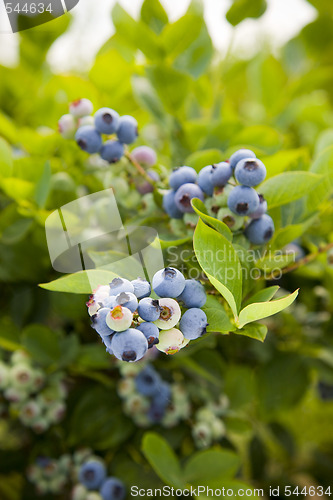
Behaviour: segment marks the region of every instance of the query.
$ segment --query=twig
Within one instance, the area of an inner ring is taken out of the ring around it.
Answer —
[[[128,151],[125,154],[125,155],[128,160],[137,170],[140,175],[144,177],[146,181],[150,183],[153,187],[155,187],[155,183],[151,177],[149,177],[149,176],[144,169]]]

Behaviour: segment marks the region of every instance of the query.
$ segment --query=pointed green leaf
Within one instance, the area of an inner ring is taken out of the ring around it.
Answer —
[[[262,324],[256,323],[249,323],[251,324],[247,324],[244,328],[240,329],[234,331],[235,334],[245,336],[264,342],[265,339],[268,331],[267,326]]]
[[[248,323],[249,323],[271,316],[281,311],[286,308],[293,303],[297,296],[299,290],[297,289],[296,291],[289,295],[277,300],[266,302],[253,303],[247,306],[240,312],[239,317],[238,327],[241,328]]]
[[[207,316],[208,323],[207,332],[211,332],[228,333],[231,331],[235,330],[235,325],[232,324],[225,310],[222,305],[218,303],[218,306],[212,307],[202,307]]]
[[[233,0],[232,6],[231,6],[226,15],[226,19],[227,19],[229,23],[235,26],[247,18],[258,18],[263,15],[266,10],[267,6],[266,0]]]
[[[74,274],[67,275],[51,282],[38,285],[47,290],[61,292],[81,294],[89,294],[100,285],[105,285],[111,282],[117,275],[110,271],[96,269],[96,270],[81,271]]]
[[[161,36],[163,45],[169,57],[173,59],[182,53],[195,42],[200,33],[203,22],[203,20],[201,16],[190,14],[185,14],[185,15],[173,23],[166,26]]]
[[[168,22],[168,18],[167,14],[164,9],[159,0],[144,0],[141,10],[141,18],[143,22],[149,26],[152,30],[158,34],[162,31],[164,27]]]
[[[218,149],[209,149],[205,150],[196,151],[186,158],[184,164],[193,168],[198,172],[205,166],[210,165],[221,162],[225,157],[222,152]]]
[[[276,285],[277,286],[273,286],[266,288],[265,288],[256,293],[251,297],[244,303],[244,307],[252,303],[266,302],[271,300],[274,296],[280,287]]]
[[[1,136],[0,139],[0,172],[1,178],[8,177],[12,176],[13,168],[13,161],[12,152],[10,147],[8,143]]]
[[[194,210],[201,218],[201,219],[207,223],[215,229],[224,236],[227,240],[231,242],[233,237],[232,232],[226,224],[219,220],[214,218],[207,214],[206,208],[204,204],[200,199],[194,198],[191,203]]]
[[[262,258],[256,261],[256,266],[263,271],[268,273],[274,270],[278,270],[286,267],[291,263],[295,262],[295,254],[291,253],[287,254],[283,254],[280,252],[275,253],[277,254],[270,255]]]
[[[230,478],[234,476],[240,466],[240,459],[234,452],[225,450],[206,450],[195,453],[186,463],[184,473],[186,482],[187,482],[193,485],[196,484],[200,485],[211,481],[212,480],[217,480],[223,478]]]
[[[313,210],[324,201],[328,198],[333,191],[333,146],[331,146],[322,151],[311,166],[310,171],[314,174],[322,174],[322,182],[316,186],[312,186],[311,193],[310,193],[307,201],[308,209]]]

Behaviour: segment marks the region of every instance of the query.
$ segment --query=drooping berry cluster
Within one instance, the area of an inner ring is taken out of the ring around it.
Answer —
[[[169,181],[171,189],[164,194],[163,205],[165,210],[171,218],[180,219],[186,214],[194,212],[191,202],[192,198],[197,198],[204,202],[210,215],[222,221],[234,231],[243,230],[245,235],[252,244],[259,245],[265,244],[272,238],[274,231],[274,223],[270,216],[266,214],[267,204],[263,196],[257,193],[254,188],[266,178],[266,168],[251,150],[242,149],[234,153],[228,161],[204,167],[198,174],[193,168],[186,166],[175,169],[170,176]],[[238,184],[236,185],[230,183],[232,176]]]
[[[64,489],[69,480],[69,472],[72,465],[72,460],[71,456],[66,454],[61,456],[59,459],[55,459],[48,457],[38,457],[34,464],[29,467],[27,471],[27,476],[30,482],[34,484],[37,491],[40,495],[44,495],[48,493],[55,494],[60,494]]]
[[[189,418],[191,412],[191,408],[188,394],[180,384],[173,384],[163,381],[161,377],[151,365],[140,362],[135,365],[129,365],[121,366],[120,370],[123,376],[118,385],[118,392],[120,396],[124,401],[124,409],[126,414],[140,427],[148,427],[154,424],[160,424],[166,427],[172,427],[178,424],[181,420],[185,420]]]
[[[206,293],[200,282],[193,280],[186,280],[182,273],[176,269],[169,267],[159,271],[153,276],[152,287],[158,299],[151,297],[151,286],[149,282],[140,278],[130,281],[120,278],[116,278],[108,285],[98,287],[87,304],[89,313],[92,318],[92,326],[101,337],[109,353],[114,355],[120,360],[132,362],[140,360],[146,353],[148,349],[156,345],[157,349],[167,354],[174,354],[193,340],[206,333],[207,319],[205,312],[201,309],[206,301]],[[183,303],[185,310],[183,315],[179,302]]]
[[[123,500],[126,496],[126,488],[121,480],[113,476],[107,476],[107,468],[105,462],[99,457],[91,457],[81,465],[78,475],[78,484],[73,488],[71,500]]]
[[[69,108],[69,114],[63,115],[58,122],[58,128],[63,137],[67,139],[75,139],[79,147],[84,151],[90,154],[99,153],[102,159],[110,163],[116,163],[122,158],[125,152],[124,147],[125,144],[132,144],[138,138],[138,124],[134,117],[128,115],[120,116],[115,110],[106,107],[99,109],[92,117],[93,105],[88,99],[80,99],[73,102]]]
[[[228,399],[225,395],[221,395],[217,403],[211,402],[197,410],[194,416],[194,424],[192,428],[192,435],[195,443],[198,448],[205,448],[210,447],[213,443],[218,441],[226,435],[226,428],[222,419],[225,415],[229,403]]]
[[[48,375],[39,368],[35,367],[30,357],[24,351],[16,351],[8,362],[0,361],[0,399],[3,398],[3,402],[1,408],[2,413],[9,411],[17,416],[23,425],[31,428],[37,433],[41,433],[45,431],[52,425],[60,422],[64,416],[66,408],[65,403],[67,392],[64,375],[59,372]]]

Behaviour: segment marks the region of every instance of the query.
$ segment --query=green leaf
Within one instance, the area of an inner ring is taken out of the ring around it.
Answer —
[[[262,324],[256,323],[252,323],[247,325],[243,328],[234,331],[235,334],[240,335],[246,336],[250,338],[264,342],[265,339],[268,331],[267,326]]]
[[[59,344],[59,340],[56,334],[44,326],[36,324],[37,325],[30,325],[24,329],[22,339],[22,344],[32,357],[36,361],[40,364],[48,366],[49,365],[57,362],[61,356],[61,352]]]
[[[280,299],[274,300],[269,302],[265,302],[253,303],[249,305],[242,309],[239,315],[238,327],[241,328],[248,323],[256,321],[273,315],[281,311],[286,308],[293,303],[297,296],[299,291],[298,289],[291,294]]]
[[[272,286],[259,291],[256,293],[251,297],[244,303],[244,307],[252,303],[265,302],[271,300],[274,296],[280,287],[276,285],[277,286]]]
[[[309,195],[307,202],[308,209],[313,211],[319,205],[324,201],[332,194],[333,190],[333,146],[331,146],[326,149],[319,155],[311,166],[310,171],[314,174],[319,174],[323,177],[321,183],[316,185],[317,186],[312,186],[311,192]]]
[[[288,225],[288,226],[278,229],[274,235],[272,242],[272,246],[277,249],[281,249],[282,248],[289,243],[300,237],[310,227],[311,227],[314,222],[317,218],[317,214],[316,216],[311,217],[305,221],[299,224]]]
[[[18,202],[22,202],[22,200],[28,200],[32,198],[34,191],[34,185],[32,182],[17,178],[12,177],[8,177],[1,180],[2,189],[7,195],[9,197],[13,199]]]
[[[36,201],[39,208],[44,208],[46,202],[50,191],[51,184],[51,168],[50,163],[49,161],[45,163],[45,164],[43,173],[36,187],[35,198]]]
[[[279,133],[273,128],[266,125],[255,125],[242,129],[239,133],[235,133],[232,137],[230,143],[232,146],[243,147],[247,147],[250,149],[255,148],[268,154],[276,152],[281,146],[281,137]]]
[[[78,356],[76,363],[77,367],[84,367],[84,369],[97,369],[101,370],[110,368],[111,359],[110,355],[106,351],[104,345],[100,344],[88,344],[81,346],[79,351]],[[94,333],[93,329],[91,333]]]
[[[12,152],[10,147],[8,143],[1,136],[0,139],[0,172],[1,178],[8,177],[12,176],[13,168],[13,163]]]
[[[222,480],[225,478],[230,478],[234,476],[241,465],[239,457],[234,453],[230,451],[214,450],[206,450],[195,453],[186,463],[184,471],[185,480],[192,485],[201,485],[214,480]]]
[[[172,113],[178,112],[188,94],[190,81],[187,75],[172,68],[162,65],[157,65],[159,66],[147,67],[146,70],[147,76],[155,89],[166,109]]]
[[[236,318],[241,303],[242,295],[242,269],[237,254],[229,241],[221,234],[210,228],[200,219],[194,234],[194,249],[198,262],[215,288],[222,294],[229,304]]]
[[[226,19],[227,19],[229,23],[235,26],[247,18],[258,18],[262,16],[266,10],[267,6],[266,0],[233,0],[233,3],[226,15]]]
[[[61,292],[83,294],[89,294],[100,285],[105,285],[111,282],[117,276],[112,272],[104,270],[90,270],[86,271],[82,271],[62,277],[49,283],[40,284],[39,286],[47,290]]]
[[[152,30],[158,34],[162,31],[165,25],[168,24],[168,17],[164,9],[159,0],[144,0],[141,10],[141,18],[143,22],[149,26]]]
[[[147,78],[137,76],[133,76],[133,92],[136,99],[138,103],[142,108],[146,110],[159,122],[165,126],[166,119],[166,113],[163,106],[162,102],[156,91],[152,85]]]
[[[286,267],[291,263],[295,262],[295,256],[293,253],[287,254],[283,254],[280,252],[262,258],[256,261],[256,266],[263,271],[268,273],[274,270],[278,270]]]
[[[176,247],[181,246],[192,241],[192,237],[187,237],[176,240],[162,240],[160,239],[158,240],[160,245],[162,249],[165,249],[176,246]]]
[[[176,488],[184,488],[184,484],[185,484],[182,471],[176,455],[166,440],[157,434],[152,432],[149,432],[144,435],[142,442],[142,451],[151,466],[158,476],[167,484]]]
[[[287,170],[296,169],[293,167],[299,167],[308,162],[308,158],[309,154],[307,148],[300,148],[296,149],[286,150],[279,151],[273,155],[261,158],[266,167],[267,171],[267,179],[273,176],[275,176]]]
[[[235,330],[235,325],[232,324],[227,314],[222,305],[220,305],[219,308],[214,308],[204,307],[203,309],[207,316],[208,323],[207,332],[211,332],[228,333],[231,331]]]
[[[195,198],[196,199],[192,199],[192,206],[194,210],[201,218],[205,222],[215,229],[224,236],[227,240],[231,242],[233,237],[232,232],[226,224],[219,220],[214,218],[207,214],[206,208],[203,202],[199,199]]]
[[[184,164],[193,168],[198,172],[205,166],[214,164],[223,161],[224,157],[223,153],[217,149],[209,149],[205,150],[196,151],[186,158]]]
[[[200,33],[203,22],[203,20],[201,16],[190,14],[185,14],[185,15],[173,23],[166,26],[161,36],[162,41],[165,51],[172,60],[181,54],[195,42]]]
[[[300,171],[296,172],[287,172],[278,175],[267,180],[258,188],[260,193],[264,195],[269,207],[272,208],[286,204],[298,199],[311,192],[318,184],[323,182],[323,176],[304,171]]]

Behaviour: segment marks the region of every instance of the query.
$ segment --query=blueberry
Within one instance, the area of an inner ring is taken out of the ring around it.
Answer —
[[[118,141],[112,140],[110,140],[105,142],[102,146],[100,150],[100,154],[103,160],[104,160],[110,163],[116,163],[123,157],[124,153],[124,148],[122,144]]]
[[[72,115],[78,118],[80,118],[89,115],[93,112],[93,105],[91,101],[85,98],[81,98],[83,99],[78,99],[74,101],[70,104],[69,110],[71,114]]]
[[[139,330],[144,334],[148,342],[148,348],[151,348],[159,342],[159,331],[158,327],[154,324],[150,322],[145,322],[140,324],[137,328]]]
[[[119,117],[118,113],[114,110],[109,108],[100,108],[95,114],[95,126],[100,134],[105,134],[110,135],[116,133],[118,128],[119,122]]]
[[[152,423],[159,423],[163,418],[165,414],[165,409],[164,407],[159,405],[153,400],[148,411],[147,415],[149,419]]]
[[[244,217],[237,215],[233,213],[227,208],[220,208],[217,214],[217,219],[221,221],[227,225],[232,231],[236,231],[242,228],[244,224]]]
[[[151,397],[155,395],[158,391],[159,387],[161,384],[161,379],[157,372],[150,366],[146,366],[136,377],[135,380],[137,391],[141,394],[145,396]]]
[[[204,311],[198,308],[191,308],[186,311],[182,317],[180,323],[179,327],[185,338],[191,340],[197,339],[201,336],[206,333],[206,327],[208,326],[207,317]]]
[[[126,496],[126,490],[124,484],[118,479],[114,477],[108,477],[103,484],[100,489],[100,494],[103,500],[124,500]]]
[[[190,213],[194,212],[190,201],[194,198],[198,198],[202,201],[204,201],[204,196],[203,192],[199,186],[195,184],[191,183],[181,185],[176,192],[174,200],[177,207],[181,212],[186,213]]]
[[[106,323],[110,329],[116,332],[122,332],[128,329],[132,325],[133,319],[133,314],[128,308],[118,305],[111,310],[106,316]]]
[[[79,482],[83,484],[88,490],[94,490],[99,489],[106,477],[106,469],[103,463],[97,460],[90,460],[81,466],[79,473]]]
[[[137,297],[133,294],[129,292],[122,292],[116,296],[115,301],[117,305],[120,305],[127,308],[133,313],[135,312],[138,306],[138,302]]]
[[[139,300],[146,297],[149,297],[151,293],[151,288],[150,283],[142,278],[139,277],[131,282],[134,288],[134,294]]]
[[[119,305],[116,301],[116,296],[111,296],[109,295],[108,297],[104,299],[102,303],[103,307],[106,307],[112,309],[117,305]]]
[[[139,193],[143,195],[145,194],[152,193],[154,190],[154,186],[149,181],[140,179],[140,181],[136,181],[136,188]],[[152,181],[157,182],[161,179],[158,173],[153,170],[149,169],[148,171],[147,169],[147,174],[151,179]]]
[[[61,117],[58,122],[58,130],[62,136],[62,137],[66,139],[70,139],[74,138],[77,127],[75,119],[71,114],[66,114]]]
[[[228,201],[228,207],[232,212],[243,216],[248,215],[254,212],[258,209],[259,205],[259,198],[257,192],[253,188],[244,186],[235,186],[232,190],[229,196]]]
[[[130,362],[134,362],[139,360],[144,356],[148,349],[148,343],[143,333],[138,330],[139,329],[130,328],[127,330],[119,333],[115,333],[112,339],[111,347],[114,355],[120,360]]]
[[[154,395],[153,397],[153,401],[156,406],[161,407],[165,409],[169,404],[171,399],[171,390],[169,384],[166,382],[162,382],[159,386],[157,391]]]
[[[145,165],[149,167],[156,165],[157,161],[157,156],[155,151],[151,148],[147,146],[140,146],[136,148],[131,152],[132,157],[140,163]]]
[[[192,168],[187,166],[184,166],[174,169],[169,178],[169,183],[171,188],[176,191],[181,185],[188,183],[196,183],[197,179],[197,175],[196,171]]]
[[[164,194],[163,199],[163,207],[166,213],[172,218],[177,219],[181,219],[183,216],[183,212],[179,210],[175,203],[175,196],[176,192],[172,190],[170,190]]]
[[[233,173],[230,163],[226,162],[222,162],[217,164],[212,165],[212,167],[211,180],[214,187],[223,187],[226,185]]]
[[[138,313],[141,318],[145,321],[150,322],[156,321],[159,318],[160,314],[160,310],[159,301],[148,297],[147,297],[140,300],[138,306]]]
[[[169,330],[164,330],[160,332],[159,340],[159,344],[156,346],[158,350],[165,353],[165,354],[172,355],[176,353],[185,346],[189,343],[189,339],[185,339],[183,333],[179,329],[173,328]]]
[[[230,157],[229,162],[232,169],[236,169],[235,168],[238,162],[244,159],[249,158],[256,158],[256,156],[253,151],[246,149],[241,149],[237,151]]]
[[[274,223],[271,217],[265,214],[263,216],[257,219],[252,220],[252,221],[247,227],[245,231],[245,235],[251,243],[257,245],[261,245],[267,243],[272,237],[274,233]]]
[[[252,219],[256,219],[259,218],[267,212],[267,201],[265,200],[263,195],[259,194],[259,205],[258,209],[254,212],[251,213],[250,216]]]
[[[110,295],[117,295],[123,292],[135,293],[134,292],[134,288],[133,284],[129,281],[125,279],[121,278],[114,278],[110,284]]]
[[[179,296],[183,291],[185,287],[185,278],[182,273],[178,270],[172,267],[168,267],[157,272],[153,277],[152,282],[152,286],[155,292],[159,297],[168,298],[174,298]]]
[[[138,136],[138,124],[134,117],[127,115],[123,115],[125,116],[120,117],[117,131],[117,135],[118,139],[121,143],[128,144],[134,143]]]
[[[177,300],[182,301],[186,308],[199,308],[203,307],[206,302],[207,298],[205,290],[203,286],[199,281],[193,279],[189,279],[185,281],[185,287],[183,291],[177,298]]]
[[[209,165],[200,170],[198,177],[198,184],[202,191],[209,196],[212,196],[214,192],[214,186],[212,180],[212,167],[213,166]]]
[[[109,327],[106,322],[107,315],[112,311],[108,307],[104,307],[100,309],[99,309],[97,313],[92,317],[92,328],[94,328],[98,334],[102,337],[111,335],[114,331],[114,330]]]
[[[108,335],[110,336],[105,336],[101,337],[104,345],[105,345],[106,349],[106,350],[109,354],[113,354],[112,348],[111,346],[113,335]]]
[[[102,140],[100,135],[94,127],[87,125],[79,128],[75,135],[75,139],[79,147],[83,150],[90,154],[97,153],[100,149],[102,145]]]
[[[180,319],[181,315],[181,311],[178,303],[176,300],[169,298],[161,298],[159,301],[160,311],[160,315],[158,319],[154,323],[159,329],[164,330],[168,330],[176,326]]]
[[[259,160],[255,158],[246,158],[238,162],[235,169],[235,177],[237,181],[241,184],[245,186],[251,187],[256,186],[264,180],[266,176],[266,169],[264,164]]]

